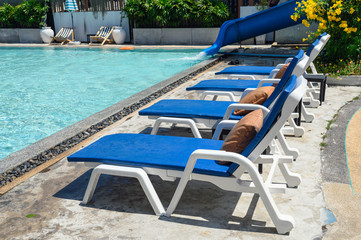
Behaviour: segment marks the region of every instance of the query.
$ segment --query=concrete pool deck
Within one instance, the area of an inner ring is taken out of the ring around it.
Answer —
[[[92,169],[79,163],[68,163],[65,158],[19,185],[0,197],[0,239],[145,239],[321,239],[357,239],[361,234],[359,223],[361,195],[352,194],[350,183],[342,168],[334,177],[327,171],[341,169],[345,164],[327,166],[326,162],[345,162],[341,146],[339,151],[329,156],[325,154],[332,145],[345,135],[340,126],[344,126],[361,104],[358,100],[345,104],[360,94],[361,87],[331,87],[327,89],[325,103],[320,108],[307,110],[317,115],[313,123],[303,123],[306,133],[302,138],[288,137],[289,144],[300,149],[300,158],[290,166],[292,171],[301,174],[303,181],[299,187],[287,189],[286,194],[273,194],[276,203],[282,213],[290,215],[296,219],[296,227],[287,235],[276,234],[275,228],[258,197],[251,194],[241,194],[226,192],[210,184],[195,181],[189,183],[177,209],[172,218],[156,217],[138,182],[130,178],[102,176],[92,201],[85,206],[80,204]],[[75,148],[80,148],[105,135],[115,133],[149,133],[153,121],[133,113],[83,142]],[[198,99],[198,95],[192,92],[186,92],[185,88],[201,80],[214,77],[214,72],[224,68],[231,59],[227,59],[171,91],[155,101],[165,98],[183,98]],[[151,177],[153,184],[164,206],[168,205],[178,182],[164,182],[156,177]],[[171,135],[192,136],[186,128],[177,127],[173,129],[162,128],[161,134]],[[323,140],[327,124],[338,111],[339,117],[327,133],[327,137]],[[332,211],[337,221],[331,224],[326,209]],[[245,64],[260,63],[258,58],[250,58]],[[202,137],[210,137],[210,131],[202,129]],[[324,141],[328,144],[321,154],[320,143]],[[277,174],[276,180],[283,179]],[[279,59],[270,61],[283,61]]]

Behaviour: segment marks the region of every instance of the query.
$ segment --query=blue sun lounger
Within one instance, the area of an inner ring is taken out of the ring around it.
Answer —
[[[272,80],[268,81],[265,79],[264,81],[260,80],[255,80],[233,79],[212,79],[208,80],[204,80],[191,87],[186,88],[187,91],[197,91],[201,92],[206,91],[221,91],[238,92],[242,92],[249,88],[256,88],[260,86],[260,85],[265,86],[272,86],[272,84],[278,82]],[[301,59],[304,54],[304,50],[300,50],[296,56],[292,59],[296,59],[297,61],[291,61],[290,65],[284,74],[287,77],[291,76],[295,66],[296,66],[298,60]],[[302,72],[298,73],[302,75]]]
[[[235,94],[238,92],[242,92],[249,88],[256,88],[262,86],[270,86],[272,81],[271,79],[257,80],[253,79],[249,80],[243,79],[210,79],[201,81],[195,85],[186,89],[188,91],[196,91],[200,92],[209,91],[227,91],[231,92]],[[318,55],[326,44],[330,37],[330,35],[322,34],[320,39],[315,40],[315,42],[310,45],[306,54],[309,58],[308,66],[307,67],[311,65],[313,61]],[[243,67],[254,69],[254,66],[238,66]],[[300,52],[296,55],[296,56],[300,56]],[[230,68],[227,68],[222,71],[224,71]]]
[[[94,192],[100,175],[104,174],[138,178],[145,193],[156,214],[160,215],[171,216],[178,204],[178,203],[189,180],[196,180],[210,182],[227,191],[258,193],[278,232],[282,234],[291,231],[294,226],[294,221],[292,217],[280,213],[272,197],[271,192],[284,193],[286,185],[282,184],[274,184],[272,180],[276,168],[279,168],[289,186],[298,186],[302,180],[299,175],[290,172],[285,164],[292,162],[292,158],[279,155],[275,156],[269,155],[265,156],[261,155],[279,131],[300,100],[306,88],[306,80],[302,77],[296,78],[292,76],[285,89],[279,97],[275,106],[265,118],[263,126],[242,154],[220,151],[223,142],[214,137],[214,139],[203,139],[183,137],[133,134],[117,134],[106,136],[68,157],[68,162],[81,162],[98,165],[93,171],[83,199],[83,205],[91,199]],[[180,178],[178,186],[166,211],[165,210],[147,174],[160,176],[164,180],[171,181]],[[271,163],[272,167],[266,180],[264,182],[254,163]],[[228,166],[218,165],[217,161],[228,161],[233,163]],[[218,128],[215,133],[220,133],[222,129]]]
[[[194,90],[202,94],[201,99],[204,99],[208,96],[213,96],[213,100],[216,100],[219,95],[227,96],[231,101],[236,101],[236,96],[242,94],[244,91],[244,95],[246,94],[245,90],[269,85],[272,83],[277,83],[277,79],[252,80],[234,79],[213,79],[211,80],[204,80],[193,86],[185,89],[189,91]],[[325,34],[318,41],[318,39],[309,47],[307,56],[309,56],[309,59],[305,67],[302,71],[298,72],[293,71],[292,74],[297,76],[300,74],[305,74],[307,68],[311,65],[313,61],[318,55],[321,51],[329,39],[331,35]],[[312,94],[316,92],[316,90],[313,85],[309,83],[309,88],[303,100],[305,102],[311,107],[317,107],[321,102],[324,96],[325,86],[320,90],[320,100],[315,100]],[[307,122],[312,122],[314,118],[314,115],[306,110],[304,104],[302,104],[301,109],[303,119]],[[302,49],[294,58],[299,58],[303,53]],[[300,137],[303,133],[300,129],[296,135]],[[292,129],[286,130],[287,134],[293,134]],[[286,71],[285,74],[286,76],[292,72]],[[291,64],[287,69],[293,69]],[[317,75],[311,75],[314,77]]]
[[[269,75],[271,74],[273,70],[281,68],[284,64],[280,64],[275,67],[273,66],[236,66],[228,67],[223,70],[219,72],[215,73],[216,75],[227,74],[233,74],[252,75]],[[315,46],[316,41],[317,43],[323,37],[327,35],[327,33],[323,33],[318,37],[314,43],[312,43],[310,47]],[[313,49],[309,48],[306,54],[309,56],[312,50]],[[287,63],[287,62],[288,61],[284,62]]]
[[[308,61],[308,56],[304,56],[302,49],[299,54],[291,61],[290,66],[277,85],[269,98],[262,105],[242,104],[232,101],[218,101],[196,100],[187,99],[167,100],[162,100],[147,108],[140,111],[139,115],[147,116],[152,119],[157,119],[152,130],[156,131],[159,126],[162,122],[188,124],[194,133],[196,128],[196,123],[200,123],[214,129],[220,120],[225,119],[240,119],[241,117],[232,115],[232,112],[236,109],[241,109],[252,110],[261,108],[265,111],[272,107],[274,102],[284,88],[292,72],[298,76],[303,72]],[[296,125],[293,119],[289,119],[290,127],[283,130],[288,134],[293,134],[297,136],[302,136],[304,133],[304,129]],[[288,155],[298,156],[297,151],[288,149],[288,151],[285,143],[284,147],[285,147]],[[283,136],[279,138],[284,138]]]

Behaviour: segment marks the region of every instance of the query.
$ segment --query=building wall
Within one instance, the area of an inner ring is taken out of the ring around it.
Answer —
[[[129,27],[129,23],[128,18],[121,19],[120,11],[106,11],[104,12],[75,12],[71,13],[67,12],[59,12],[53,13],[55,29],[54,28],[55,34],[63,27],[74,27],[74,36],[76,41],[87,42],[89,41],[88,35],[95,35],[101,26],[122,26],[127,34],[126,38],[126,42],[130,42]]]

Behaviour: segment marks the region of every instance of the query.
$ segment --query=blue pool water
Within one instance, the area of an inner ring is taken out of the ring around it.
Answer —
[[[106,108],[119,101],[127,98],[196,64],[202,60],[195,58],[200,50],[146,50],[124,51],[116,49],[77,49],[55,48],[0,48],[0,79],[1,83],[0,98],[0,158],[4,157],[93,114]]]

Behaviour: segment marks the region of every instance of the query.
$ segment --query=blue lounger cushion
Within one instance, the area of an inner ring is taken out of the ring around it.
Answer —
[[[192,138],[168,136],[137,134],[114,134],[103,137],[92,144],[68,157],[68,162],[95,162],[104,164],[133,166],[144,167],[148,167],[172,170],[183,171],[192,152],[198,149],[220,150],[223,142],[219,140]],[[228,172],[229,166],[223,166],[216,163],[216,161],[204,160],[198,160],[193,171],[196,173],[220,176],[230,176],[230,173]]]
[[[214,101],[202,100],[180,99],[165,99],[167,100],[162,100],[145,109],[141,110],[138,115],[155,116],[177,117],[188,118],[193,118],[214,119],[218,120],[223,118],[229,105],[238,102],[226,101]],[[238,120],[242,118],[242,116],[231,115],[230,120]]]
[[[68,157],[68,162],[93,162],[105,164],[144,167],[183,171],[191,154],[197,149],[220,150],[224,141],[217,140],[181,137],[138,134],[112,134],[104,137]],[[283,106],[283,104],[296,85],[296,77],[292,76],[285,89],[277,100],[275,106],[265,119],[262,127],[255,137],[242,153],[242,155],[247,157],[256,147],[261,141],[274,123]],[[233,162],[230,166],[220,165],[215,161],[205,160],[199,159],[195,165],[194,172],[196,173],[220,176],[229,176],[237,169],[238,165]]]
[[[252,88],[256,88],[259,84],[259,80],[230,80],[220,79],[218,80],[205,80],[200,82],[194,86],[186,89],[189,90],[203,90],[234,91],[244,91],[248,87]],[[285,84],[292,73],[299,60],[303,57],[305,51],[300,50],[296,56],[295,56],[286,70],[279,83],[278,83],[274,92],[266,102],[264,106],[268,107],[270,103],[272,103],[284,87]],[[244,81],[245,88],[242,87]],[[268,85],[264,84],[263,87]]]
[[[254,75],[268,75],[272,72],[271,71],[275,69],[275,67],[265,66],[231,66],[233,67],[228,67],[221,71],[215,73],[216,75],[225,74],[235,74]]]
[[[208,80],[204,80],[193,86],[186,89],[188,91],[196,90],[197,91],[201,90],[220,91],[236,91],[243,92],[245,89],[250,88],[257,88],[259,82],[258,80],[254,80],[226,79],[212,79]],[[272,86],[273,84],[272,83],[268,83],[263,85],[264,86]]]
[[[141,110],[138,115],[165,117],[193,118],[211,119],[218,120],[223,119],[224,116],[229,105],[237,102],[225,101],[215,101],[201,100],[179,99],[169,99],[165,100],[162,100],[145,109]],[[284,88],[288,81],[290,76],[298,61],[304,54],[304,50],[300,50],[298,54],[294,57],[282,78],[275,88],[273,92],[269,98],[264,102],[263,106],[268,108],[277,98]],[[242,118],[242,116],[238,116],[231,114],[229,119],[234,120],[238,120]]]

